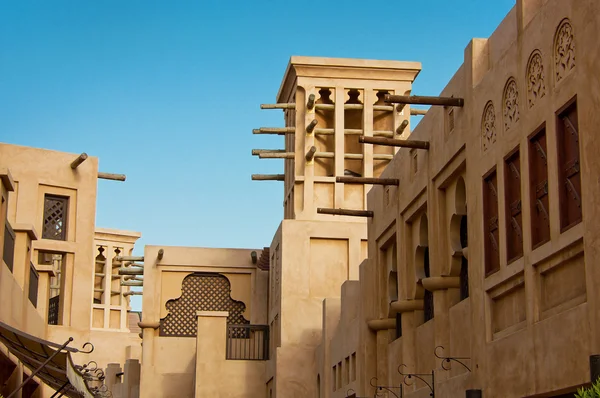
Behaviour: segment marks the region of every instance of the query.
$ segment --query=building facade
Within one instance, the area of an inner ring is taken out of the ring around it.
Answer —
[[[575,389],[590,382],[590,356],[598,353],[598,271],[595,265],[598,230],[594,221],[597,210],[597,137],[594,132],[596,123],[598,50],[593,43],[600,30],[600,6],[594,1],[520,1],[488,39],[475,39],[466,47],[464,62],[440,96],[465,99],[462,107],[432,107],[409,137],[429,143],[429,150],[402,149],[381,176],[399,179],[398,186],[376,186],[368,193],[368,207],[374,214],[368,225],[368,259],[360,265],[360,279],[343,284],[341,300],[325,300],[322,341],[315,360],[322,364],[314,378],[322,397],[371,396],[376,390],[411,397],[449,397],[465,396],[466,391],[488,397],[571,396]]]
[[[285,397],[565,397],[600,374],[590,357],[600,354],[599,270],[594,266],[599,254],[600,227],[596,222],[600,142],[596,136],[600,52],[595,43],[600,34],[600,3],[594,0],[520,0],[488,39],[474,39],[466,46],[463,63],[439,97],[416,100],[411,86],[422,66],[414,62],[292,57],[275,102],[261,107],[284,111],[284,127],[261,127],[253,133],[284,136],[284,148],[252,150],[260,159],[283,162],[283,175],[253,175],[253,180],[282,181],[284,217],[270,245],[262,249],[220,249],[147,245],[141,257],[131,253],[140,234],[94,227],[98,159],[91,157],[70,168],[77,155],[0,144],[0,181],[2,185],[0,297],[0,322],[38,338],[60,343],[70,337],[96,345],[93,354],[73,353],[76,361],[106,369],[101,380],[114,397]],[[2,345],[0,380],[5,397],[31,371]],[[38,386],[47,381],[37,378],[20,396],[50,397],[56,388]],[[135,294],[143,294],[142,316],[131,311],[128,298]],[[410,120],[423,116],[413,129]],[[411,106],[419,101],[430,109]]]

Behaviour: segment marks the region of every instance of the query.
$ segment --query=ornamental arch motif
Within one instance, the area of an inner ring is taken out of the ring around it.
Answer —
[[[534,50],[530,56],[527,65],[526,79],[527,83],[527,100],[529,108],[532,108],[538,100],[544,97],[546,93],[545,80],[545,76],[542,53],[538,50]]]
[[[505,132],[509,130],[518,122],[520,118],[519,109],[519,95],[517,83],[515,79],[512,77],[508,79],[508,80],[505,86],[503,94],[503,104],[502,102],[503,110],[504,126]]]
[[[482,146],[483,151],[487,151],[496,142],[497,136],[496,127],[495,123],[496,119],[495,109],[492,101],[490,99],[485,106],[483,111],[481,124]]]
[[[560,23],[557,29],[554,40],[554,55],[555,77],[557,83],[561,81],[575,66],[575,41],[573,28],[569,19],[565,18]]]

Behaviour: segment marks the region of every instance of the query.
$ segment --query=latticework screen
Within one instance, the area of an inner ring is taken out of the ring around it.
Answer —
[[[166,308],[169,314],[160,321],[160,336],[187,337],[195,337],[197,333],[197,311],[229,311],[227,323],[231,325],[250,324],[242,315],[245,310],[245,303],[234,300],[230,297],[231,287],[229,280],[225,276],[214,273],[194,273],[186,277],[182,283],[182,294],[180,298],[169,300],[166,304]]]
[[[50,195],[46,195],[44,205],[44,214],[42,238],[46,239],[61,240],[66,240],[67,217],[68,209],[68,198]]]

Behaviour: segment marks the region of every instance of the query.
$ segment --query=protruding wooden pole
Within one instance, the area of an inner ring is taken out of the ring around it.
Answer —
[[[142,287],[143,285],[143,281],[128,281],[126,282],[121,282],[121,286],[129,286]]]
[[[408,125],[410,123],[406,119],[402,121],[402,122],[398,127],[396,131],[397,134],[400,135],[402,134],[405,129]]]
[[[310,161],[313,159],[315,154],[317,150],[316,146],[311,146],[311,147],[308,151],[305,156],[306,161]]]
[[[144,256],[118,256],[113,259],[116,261],[144,261]]]
[[[126,296],[137,295],[143,295],[143,292],[135,291],[128,291],[123,293],[123,296],[128,297]]]
[[[262,174],[253,174],[252,176],[252,180],[257,181],[284,181],[285,179],[285,175],[283,174],[261,175]]]
[[[261,154],[262,153],[284,153],[287,151],[283,149],[252,149],[252,154],[253,156],[257,156]]]
[[[406,104],[398,104],[396,107],[396,111],[399,113],[402,112]]]
[[[162,260],[162,259],[164,255],[164,249],[160,248],[158,252],[157,257],[158,260]]]
[[[310,94],[308,98],[307,104],[307,108],[308,110],[312,110],[314,108],[315,104],[315,96],[314,94]]]
[[[88,155],[85,153],[81,153],[70,165],[72,169],[75,169],[81,164],[88,158]]]
[[[360,177],[338,176],[336,178],[336,182],[350,184],[363,184],[386,185],[390,185],[399,186],[399,179],[387,178],[380,178]]]
[[[295,153],[293,152],[285,152],[281,153],[262,153],[258,155],[260,159],[294,159],[295,157]]]
[[[404,140],[398,139],[394,139],[378,137],[371,137],[359,136],[359,142],[361,143],[381,145],[387,146],[404,147],[408,148],[425,149],[429,149],[430,145],[429,141]]]
[[[420,115],[424,115],[429,111],[426,109],[417,109],[411,108],[410,113],[410,114],[414,116]]]
[[[406,104],[429,105],[451,106],[460,107],[464,106],[464,98],[444,97],[420,96],[408,96],[392,95],[388,94],[384,96],[384,101],[388,103]]]
[[[295,132],[295,128],[293,127],[275,128],[271,128],[261,127],[261,128],[253,130],[253,134],[270,134],[279,135],[294,134]]]
[[[306,132],[309,134],[313,132],[313,131],[317,125],[319,120],[315,119],[313,120],[312,120],[306,128]]]
[[[114,174],[110,173],[98,172],[98,173],[97,177],[101,179],[113,180],[118,181],[124,181],[126,180],[126,176],[122,174]]]
[[[373,217],[373,211],[365,210],[356,210],[344,209],[322,208],[317,208],[317,214],[340,215],[350,216],[365,217]]]
[[[135,267],[122,267],[118,269],[119,276],[120,275],[143,275],[144,271],[144,269],[143,268]]]
[[[295,103],[281,103],[277,104],[262,104],[260,105],[261,109],[295,109]]]

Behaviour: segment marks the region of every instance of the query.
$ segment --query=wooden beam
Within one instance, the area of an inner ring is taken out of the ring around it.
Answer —
[[[144,256],[118,256],[113,259],[116,261],[144,261]]]
[[[464,106],[464,98],[444,97],[420,96],[405,96],[385,94],[384,101],[387,103],[406,104],[429,105],[449,106],[462,107]]]
[[[261,104],[260,107],[262,109],[295,109],[296,105],[295,103],[280,103],[278,104]]]
[[[261,127],[261,128],[253,130],[253,134],[266,134],[279,135],[294,134],[295,132],[295,127],[272,128],[263,127]]]
[[[336,178],[336,182],[350,184],[363,184],[386,185],[390,185],[399,186],[399,179],[387,178],[380,178],[360,177],[338,176]]]
[[[430,143],[427,141],[405,140],[399,139],[394,139],[378,137],[371,137],[359,136],[359,142],[362,143],[389,146],[401,147],[421,149],[426,149],[426,150],[430,148]]]
[[[127,297],[125,296],[138,295],[143,295],[143,292],[137,291],[126,291],[128,292],[124,292],[123,295],[123,296]]]
[[[252,180],[257,181],[284,181],[286,175],[282,174],[273,174],[269,175],[253,174],[252,176]]]
[[[314,94],[310,94],[308,98],[307,104],[307,108],[308,110],[312,110],[314,108],[315,104],[315,100],[316,98]]]
[[[144,271],[144,269],[139,267],[122,267],[118,269],[118,274],[121,275],[143,275]]]
[[[101,179],[113,180],[118,181],[124,181],[126,180],[126,176],[122,174],[114,174],[110,173],[98,172],[98,173],[97,177]]]
[[[311,146],[311,147],[308,151],[305,156],[306,161],[310,161],[313,159],[315,154],[317,150],[316,146]]]
[[[314,128],[314,135],[334,135],[334,128]],[[373,136],[394,137],[394,131],[377,130],[373,132]],[[344,135],[364,135],[364,130],[362,129],[344,129]]]
[[[158,252],[157,257],[158,260],[162,260],[164,255],[164,249],[160,248]]]
[[[121,282],[121,286],[129,286],[142,287],[143,285],[143,281],[128,281],[126,282]]]
[[[295,157],[295,153],[293,152],[285,152],[281,153],[262,153],[258,155],[260,159],[294,159]]]
[[[75,169],[81,164],[88,158],[88,155],[86,153],[82,153],[71,163],[70,167],[73,169]]]
[[[409,121],[405,119],[402,122],[398,127],[396,131],[397,134],[400,135],[402,134],[408,125],[409,123]]]
[[[313,119],[306,128],[306,132],[309,134],[313,132],[318,123],[318,121],[317,119]]]
[[[284,153],[287,151],[284,149],[252,149],[252,155],[254,156],[258,156],[262,153]]]
[[[414,116],[421,115],[425,115],[428,111],[428,109],[417,109],[412,108],[411,107],[410,114]]]
[[[373,217],[373,211],[365,210],[356,210],[344,209],[322,208],[317,208],[317,214],[340,215],[350,216],[363,217]]]

